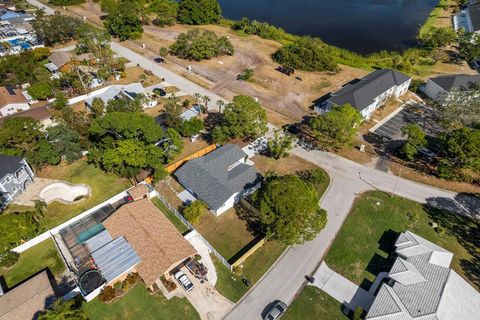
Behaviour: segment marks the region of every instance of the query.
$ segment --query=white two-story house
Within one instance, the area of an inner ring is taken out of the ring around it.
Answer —
[[[314,106],[314,110],[318,113],[323,114],[329,111],[335,106],[349,104],[359,111],[365,120],[369,120],[374,111],[385,104],[389,98],[393,97],[398,98],[407,92],[412,78],[400,72],[389,69],[377,70],[356,81],[351,82],[332,94],[323,103]]]
[[[4,209],[8,203],[9,203],[19,194],[25,191],[27,185],[33,182],[35,175],[25,159],[21,157],[11,156],[0,154],[0,210]]]

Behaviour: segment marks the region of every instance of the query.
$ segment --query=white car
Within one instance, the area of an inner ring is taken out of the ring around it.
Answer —
[[[194,287],[193,283],[192,283],[186,275],[182,271],[178,271],[174,276],[180,284],[184,289],[185,291],[190,292]]]

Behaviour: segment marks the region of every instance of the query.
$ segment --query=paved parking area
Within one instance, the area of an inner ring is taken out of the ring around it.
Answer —
[[[382,137],[394,140],[405,140],[401,133],[402,127],[412,123],[419,125],[424,131],[432,135],[437,135],[440,130],[434,119],[433,110],[426,106],[412,101],[408,101],[384,120],[371,129],[372,132]]]

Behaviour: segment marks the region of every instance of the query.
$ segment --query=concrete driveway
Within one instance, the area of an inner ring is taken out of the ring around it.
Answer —
[[[184,267],[180,269],[187,275],[194,285],[194,289],[185,295],[186,297],[199,314],[202,320],[220,320],[234,305],[234,303],[224,297],[217,291],[212,283],[208,281],[201,282],[200,280],[196,278]]]

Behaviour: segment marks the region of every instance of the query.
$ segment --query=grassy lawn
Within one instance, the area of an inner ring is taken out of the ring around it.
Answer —
[[[325,319],[332,320],[338,320],[349,319],[341,312],[341,304],[317,287],[311,286],[307,286],[291,305],[282,319],[285,320],[298,320],[296,319],[309,320]]]
[[[265,176],[269,172],[275,172],[280,175],[289,174],[297,172],[297,171],[318,168],[316,165],[301,158],[293,155],[290,155],[289,157],[276,160],[272,158],[261,155],[256,155],[251,159],[255,164],[255,166],[258,172]]]
[[[173,212],[168,209],[157,197],[151,199],[155,206],[168,218],[181,234],[184,234],[188,229]]]
[[[242,275],[238,276],[229,271],[216,257],[212,255],[212,258],[215,265],[218,278],[216,285],[216,289],[224,296],[234,302],[236,302],[247,292],[249,288],[245,286],[241,280],[244,278],[249,280],[254,285],[273,264],[280,256],[287,247],[276,241],[268,241],[259,249],[245,261]]]
[[[393,198],[381,192],[367,192],[359,197],[354,204],[353,208],[337,236],[326,257],[325,261],[333,269],[350,280],[368,289],[377,274],[381,271],[389,252],[394,250],[394,243],[399,232],[409,230],[442,247],[452,252],[454,256],[451,267],[474,286],[480,289],[480,270],[477,262],[480,257],[479,244],[479,238],[472,235],[479,234],[480,225],[465,217],[453,213],[437,210],[421,204],[398,197]],[[444,234],[437,233],[428,223],[435,222],[446,229]],[[410,212],[417,217],[410,220],[406,215]]]
[[[150,319],[175,320],[179,319],[192,320],[200,319],[200,316],[187,299],[182,299],[175,297],[168,301],[162,294],[150,295],[143,284],[138,284],[125,295],[112,303],[105,304],[96,299],[88,303],[84,303],[82,307],[89,319],[94,320],[108,320],[139,319],[146,320]]]
[[[419,35],[421,36],[428,32],[433,27],[438,27],[440,26],[438,21],[439,17],[440,17],[445,14],[446,10],[444,9],[449,6],[451,1],[449,0],[439,0],[438,4],[437,5],[433,10],[430,15],[422,26],[419,31]]]
[[[108,174],[84,161],[81,160],[69,165],[60,165],[46,168],[38,174],[40,177],[63,180],[73,183],[81,183],[88,184],[92,191],[91,196],[85,200],[77,204],[68,205],[57,202],[49,204],[43,218],[40,222],[42,230],[47,230],[64,222],[84,211],[102,202],[124,190],[131,185],[128,181],[113,174]],[[25,209],[26,207],[11,205],[5,212],[12,212]]]
[[[235,256],[235,255],[256,237],[249,230],[247,221],[240,219],[234,207],[221,215],[217,217],[210,212],[205,212],[195,227],[223,257],[228,260]]]
[[[48,239],[20,254],[18,262],[11,268],[7,270],[4,269],[0,269],[1,274],[4,276],[8,287],[11,287],[22,281],[43,269],[48,267],[54,276],[61,274],[65,270],[65,266],[59,255],[54,243],[52,239]]]

